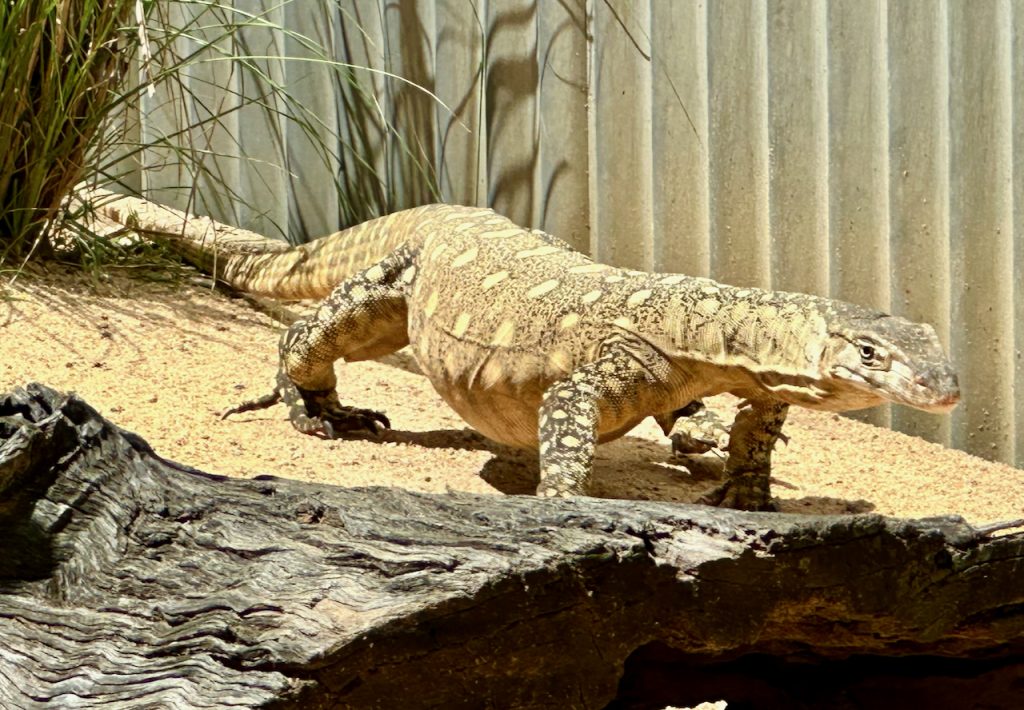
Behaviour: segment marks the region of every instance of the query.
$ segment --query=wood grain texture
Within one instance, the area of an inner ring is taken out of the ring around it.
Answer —
[[[731,657],[751,653],[818,659],[919,654],[1020,660],[1024,626],[1024,534],[988,539],[955,518],[908,521],[871,516],[810,517],[752,513],[634,501],[417,494],[393,488],[344,489],[277,479],[225,479],[163,460],[139,437],[108,423],[83,401],[34,384],[0,398],[0,531],[7,553],[0,557],[0,707],[54,706],[211,707],[598,707],[613,700],[627,656],[652,643],[691,654]]]

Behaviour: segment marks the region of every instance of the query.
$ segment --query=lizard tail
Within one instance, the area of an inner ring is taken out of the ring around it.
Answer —
[[[157,238],[187,261],[238,290],[279,299],[319,299],[327,296],[341,280],[376,263],[418,233],[417,225],[427,208],[414,208],[369,221],[302,245],[292,246],[284,242],[138,198],[117,195],[96,189],[90,198],[99,213],[134,230]]]

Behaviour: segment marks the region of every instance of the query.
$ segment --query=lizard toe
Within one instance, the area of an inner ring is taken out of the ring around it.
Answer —
[[[716,448],[716,442],[706,439],[697,438],[681,432],[677,432],[672,434],[670,438],[671,442],[673,455],[703,454]]]
[[[392,428],[387,415],[374,410],[337,405],[331,407],[321,415],[324,419],[332,425],[335,432],[345,432],[364,431],[377,436],[384,430]]]
[[[280,388],[275,387],[273,391],[254,399],[245,401],[235,406],[225,409],[220,415],[220,419],[224,420],[231,415],[270,408],[283,401],[283,396]]]
[[[333,424],[328,420],[317,418],[317,432],[311,432],[314,433],[320,433],[325,439],[333,439],[338,438],[338,435],[334,428]]]
[[[338,438],[330,421],[323,418],[309,416],[304,410],[291,412],[289,418],[294,428],[301,433],[308,435],[329,439]]]
[[[383,430],[392,428],[387,415],[375,410],[344,405],[339,402],[337,394],[334,390],[315,391],[293,388],[297,396],[292,399],[290,417],[295,428],[302,432],[334,439],[348,432],[364,431],[376,436]]]
[[[735,475],[724,483],[705,494],[697,502],[701,504],[750,511],[776,511],[777,507],[771,498],[768,486],[761,481],[762,477],[751,474]]]

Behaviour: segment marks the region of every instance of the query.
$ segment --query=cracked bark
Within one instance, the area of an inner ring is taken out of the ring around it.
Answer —
[[[1024,533],[989,539],[957,518],[904,521],[874,515],[817,517],[745,512],[637,501],[419,494],[391,488],[344,489],[278,479],[228,480],[163,460],[140,438],[104,420],[79,398],[34,385],[0,398],[0,532],[7,551],[0,558],[0,707],[149,703],[169,707],[481,707],[638,707],[727,697],[710,679],[729,678],[736,702],[765,697],[764,683],[791,700],[810,687],[793,662],[847,689],[830,671],[868,657],[878,662],[932,659],[940,671],[928,686],[943,693],[943,672],[975,700],[984,694],[963,680],[966,666],[988,694],[1011,691],[1024,666]],[[771,679],[756,680],[757,668],[771,669]]]

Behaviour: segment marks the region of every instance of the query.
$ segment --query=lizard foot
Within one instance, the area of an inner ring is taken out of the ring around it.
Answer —
[[[671,442],[673,456],[693,454],[703,454],[713,450],[728,451],[730,427],[724,423],[717,413],[706,408],[701,401],[693,401],[686,406],[656,419]]]
[[[294,428],[302,433],[332,439],[345,432],[364,431],[376,435],[383,429],[390,429],[390,422],[386,415],[378,411],[341,405],[334,390],[318,391],[302,390],[296,387],[283,372],[279,372],[273,392],[245,402],[222,412],[221,420],[233,414],[265,409],[284,401],[289,408],[289,418]]]
[[[301,397],[301,401],[291,404],[289,418],[295,428],[302,433],[334,438],[345,432],[364,431],[376,435],[383,429],[388,429],[392,426],[386,415],[375,410],[347,406],[340,403],[335,390],[319,391],[303,390],[296,388]]]
[[[720,447],[717,441],[707,438],[699,438],[684,432],[675,432],[670,435],[672,455],[677,456],[693,454],[703,454]]]
[[[734,474],[724,483],[701,497],[697,502],[706,505],[752,511],[776,511],[777,507],[771,499],[769,485],[769,477],[760,472],[755,471]]]

